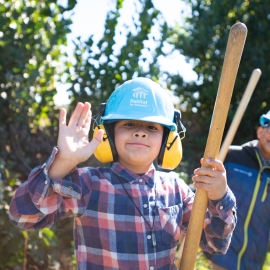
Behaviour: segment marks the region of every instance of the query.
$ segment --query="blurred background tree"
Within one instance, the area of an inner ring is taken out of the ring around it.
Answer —
[[[1,256],[0,263],[0,269],[15,269],[24,265],[24,269],[49,269],[49,265],[59,261],[62,252],[58,245],[72,246],[71,242],[66,243],[65,238],[55,238],[53,230],[45,229],[39,232],[27,232],[19,230],[11,225],[8,219],[8,205],[16,187],[27,179],[28,174],[32,168],[45,161],[56,141],[58,108],[55,107],[53,98],[56,93],[55,82],[60,75],[66,70],[65,64],[60,61],[62,54],[59,46],[66,43],[66,35],[70,32],[69,27],[71,20],[63,18],[62,14],[66,11],[73,9],[76,1],[69,0],[67,8],[52,0],[34,0],[28,1],[0,0],[0,22],[1,26],[0,35],[0,104],[1,108],[0,119],[0,169],[2,178],[1,183],[2,188],[0,206],[0,252]],[[49,247],[52,252],[47,252]]]
[[[179,98],[176,107],[182,110],[182,121],[187,129],[186,137],[183,141],[183,161],[175,171],[184,173],[187,180],[199,164],[199,160],[203,155],[218,87],[230,27],[238,21],[244,22],[249,30],[237,78],[225,131],[225,135],[241,99],[253,69],[260,68],[262,75],[233,142],[239,144],[255,137],[254,127],[258,124],[258,117],[269,110],[269,85],[267,75],[269,71],[267,49],[269,45],[268,31],[270,16],[270,3],[261,0],[239,1],[210,1],[185,1],[192,9],[191,15],[186,18],[183,25],[169,28],[161,14],[154,6],[152,0],[141,0],[131,26],[126,26],[122,33],[127,42],[117,51],[116,46],[116,32],[124,0],[115,1],[115,9],[109,11],[106,18],[104,34],[94,49],[93,35],[85,42],[79,37],[73,41],[75,46],[73,54],[76,62],[71,64],[61,45],[67,45],[67,38],[72,22],[65,14],[73,10],[77,0],[69,0],[67,6],[61,6],[57,1],[41,0],[0,0],[0,21],[2,27],[0,33],[0,103],[1,107],[0,120],[0,170],[1,174],[0,187],[0,269],[73,269],[75,265],[73,253],[72,226],[72,219],[66,219],[51,228],[33,232],[22,231],[12,226],[8,219],[9,202],[15,190],[27,177],[32,168],[45,162],[57,140],[59,108],[54,104],[55,86],[57,82],[69,83],[70,103],[67,110],[71,112],[78,101],[90,101],[95,115],[99,112],[99,105],[106,100],[114,89],[125,81],[137,76],[149,77],[171,90]],[[160,71],[157,58],[165,53],[164,45],[167,41],[173,46],[173,50],[180,51],[194,67],[194,71],[198,74],[198,80],[193,82],[185,82],[181,76]],[[98,163],[93,156],[84,165],[96,166]],[[159,35],[153,33],[153,28],[158,29]]]
[[[0,166],[2,174],[1,186],[0,221],[1,240],[0,251],[1,255],[0,264],[0,269],[73,269],[75,264],[73,255],[72,228],[72,219],[65,220],[57,224],[50,229],[44,229],[37,232],[30,232],[22,231],[12,226],[8,219],[8,210],[11,197],[18,186],[25,181],[32,168],[45,162],[57,140],[59,107],[55,106],[53,98],[56,93],[56,82],[70,83],[71,103],[68,108],[70,113],[78,101],[90,100],[94,112],[98,113],[100,103],[104,102],[116,87],[134,76],[146,76],[158,81],[159,70],[156,61],[157,55],[161,53],[160,48],[162,44],[162,34],[160,40],[156,40],[157,45],[151,56],[150,63],[143,55],[143,50],[152,51],[147,44],[152,37],[152,26],[159,27],[161,34],[166,28],[164,21],[159,25],[158,16],[162,16],[154,7],[150,0],[142,1],[141,7],[134,16],[134,23],[132,32],[126,25],[126,44],[121,49],[119,53],[115,53],[113,49],[115,44],[115,30],[118,23],[119,11],[122,7],[123,1],[115,1],[115,9],[109,12],[106,19],[104,35],[98,44],[98,52],[92,51],[93,41],[92,35],[85,43],[81,41],[80,37],[74,41],[75,46],[74,55],[76,61],[74,65],[67,60],[67,56],[61,49],[61,45],[66,45],[67,41],[66,37],[70,30],[71,20],[65,18],[64,13],[73,9],[77,1],[68,1],[67,7],[62,6],[55,1],[44,0],[24,1],[17,1],[13,0],[5,1],[0,1],[0,20],[2,27],[0,34],[0,82],[1,86],[0,103],[2,110],[0,117]],[[85,164],[90,165],[96,165],[97,161],[92,158]]]
[[[253,70],[257,68],[261,69],[262,74],[245,113],[232,143],[235,144],[241,144],[245,142],[256,138],[255,128],[259,123],[259,118],[261,114],[265,113],[270,109],[269,102],[269,96],[270,90],[268,76],[270,70],[268,50],[270,43],[267,29],[270,25],[270,2],[264,2],[259,0],[241,1],[235,1],[231,0],[225,1],[218,0],[214,1],[197,0],[197,1],[186,0],[185,2],[191,7],[192,12],[186,19],[184,25],[168,30],[168,41],[185,56],[187,61],[193,63],[194,69],[198,76],[198,81],[184,84],[181,77],[168,75],[168,80],[175,91],[175,95],[182,97],[183,103],[183,121],[187,128],[187,136],[183,141],[184,159],[188,166],[187,171],[193,173],[192,168],[196,168],[199,164],[199,158],[203,156],[204,148],[209,129],[224,58],[226,47],[231,26],[237,22],[242,22],[247,26],[248,32],[247,37],[238,72],[224,133],[225,136],[237,109],[247,85]]]

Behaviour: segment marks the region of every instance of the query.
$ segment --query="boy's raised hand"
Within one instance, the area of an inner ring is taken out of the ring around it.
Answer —
[[[68,126],[66,123],[66,110],[62,108],[60,112],[59,121],[59,133],[58,140],[59,156],[70,160],[74,160],[75,165],[86,160],[93,154],[96,148],[102,140],[103,133],[101,130],[90,143],[88,138],[91,122],[92,113],[90,109],[91,107],[90,103],[87,102],[83,103],[79,102],[76,107],[69,121]]]
[[[88,137],[91,124],[91,119],[92,115],[90,103],[87,102],[83,103],[79,102],[76,107],[67,125],[66,122],[66,111],[63,107],[60,111],[59,122],[58,147],[58,152],[56,158],[51,167],[49,171],[49,176],[57,178],[63,177],[72,169],[80,163],[88,159],[92,155],[99,144],[102,140],[103,134],[103,130],[100,129],[90,143]]]
[[[204,189],[208,194],[208,198],[211,200],[218,200],[223,198],[227,190],[227,186],[226,171],[221,161],[214,159],[207,158],[205,159],[201,159],[201,164],[204,164],[204,166],[200,168],[195,169],[193,179],[192,177],[194,187]]]

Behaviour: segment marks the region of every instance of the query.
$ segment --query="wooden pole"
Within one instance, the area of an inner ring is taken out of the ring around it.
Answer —
[[[245,111],[259,79],[261,75],[261,70],[259,69],[254,69],[251,76],[246,89],[237,109],[236,113],[222,145],[219,154],[219,158],[217,158],[223,162],[225,158],[232,141],[235,135],[237,129]],[[181,244],[177,255],[175,259],[175,264],[178,270],[179,266],[180,268],[180,263],[182,258],[183,248],[185,240],[185,236],[181,240]]]
[[[237,73],[247,34],[247,27],[242,23],[237,23],[232,26],[230,31],[223,66],[213,114],[204,154],[204,158],[217,158],[220,146],[228,111]],[[196,257],[202,232],[203,226],[208,200],[207,192],[201,189],[197,189],[194,202],[186,237],[183,254],[180,266],[180,270],[193,270],[195,265]]]
[[[246,89],[242,98],[239,104],[236,112],[232,122],[224,140],[221,147],[219,154],[219,159],[223,162],[227,154],[229,147],[230,146],[232,142],[239,125],[245,111],[250,100],[252,94],[254,90],[261,75],[261,70],[259,69],[254,69],[251,76]]]

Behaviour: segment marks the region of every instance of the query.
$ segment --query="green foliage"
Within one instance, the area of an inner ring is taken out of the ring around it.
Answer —
[[[64,16],[65,12],[73,9],[77,1],[69,0],[66,8],[51,0],[0,0],[0,103],[1,107],[0,120],[0,170],[4,187],[0,188],[0,269],[12,270],[16,267],[27,269],[71,269],[75,266],[72,237],[72,219],[65,219],[52,228],[33,232],[22,231],[12,226],[8,219],[9,202],[15,190],[27,177],[31,169],[45,161],[56,143],[58,128],[58,108],[54,105],[53,98],[56,93],[55,82],[61,80],[70,84],[70,112],[78,101],[91,101],[93,113],[98,113],[100,104],[106,101],[113,90],[125,81],[136,76],[145,76],[157,81],[161,78],[165,78],[167,87],[174,90],[181,103],[176,105],[183,111],[182,120],[187,129],[187,135],[183,142],[183,161],[177,169],[187,182],[195,167],[200,166],[199,161],[203,154],[220,77],[230,27],[238,21],[244,22],[249,30],[236,82],[225,132],[227,130],[240,101],[253,69],[258,68],[262,69],[262,76],[250,102],[249,107],[245,114],[233,143],[241,143],[255,136],[254,128],[258,123],[259,116],[270,109],[268,100],[269,90],[267,76],[269,70],[267,50],[269,46],[270,38],[267,30],[269,25],[270,4],[261,0],[239,1],[197,1],[185,0],[192,9],[192,16],[187,17],[184,25],[171,29],[161,19],[161,14],[154,8],[151,0],[140,1],[141,8],[133,19],[133,27],[127,26],[119,33],[119,20],[124,0],[115,0],[115,9],[108,12],[103,37],[96,45],[91,35],[87,41],[82,41],[80,37],[74,41],[75,47],[74,51],[75,65],[64,60],[60,45],[66,45],[66,35],[70,32],[69,27],[72,22]],[[164,39],[168,41],[190,61],[194,63],[194,69],[198,75],[198,81],[190,83],[184,82],[182,77],[168,74],[160,74],[156,58],[163,53],[162,48]],[[208,269],[209,263],[199,255],[196,264],[199,269]],[[121,48],[117,48],[116,36],[121,34],[127,40]],[[160,37],[156,38],[152,32],[153,27],[159,27]],[[84,165],[96,165],[97,161],[91,157]],[[153,50],[148,42],[155,39],[157,47]]]
[[[75,1],[69,1],[68,9],[61,6],[55,0],[18,0],[0,0],[0,21],[1,25],[0,36],[0,104],[1,108],[0,119],[0,171],[3,178],[2,199],[0,203],[0,223],[1,241],[0,250],[1,254],[0,269],[11,269],[17,266],[22,266],[25,261],[25,269],[49,269],[49,266],[59,259],[61,249],[49,256],[48,247],[56,249],[62,243],[54,235],[53,230],[47,229],[37,232],[26,233],[12,226],[8,219],[8,213],[9,203],[14,191],[27,177],[31,169],[45,161],[48,157],[52,147],[56,142],[58,109],[54,105],[53,97],[56,93],[55,82],[65,70],[65,64],[60,62],[61,55],[60,45],[66,45],[66,35],[70,32],[69,26],[72,22],[68,19],[64,19],[62,15],[65,11],[74,7]]]
[[[69,75],[67,80],[71,85],[68,91],[71,93],[69,111],[72,111],[78,101],[90,101],[92,107],[93,115],[98,115],[100,104],[105,102],[116,87],[135,76],[149,77],[158,82],[159,74],[157,59],[160,53],[163,42],[162,30],[167,25],[164,23],[160,23],[158,19],[161,15],[153,6],[151,0],[141,1],[141,9],[137,20],[135,14],[133,17],[133,26],[124,25],[124,29],[119,34],[118,23],[121,13],[122,1],[117,1],[116,6],[116,10],[109,11],[106,18],[104,35],[96,45],[91,35],[85,43],[79,38],[74,41],[75,46],[74,55],[76,62],[69,71]],[[152,52],[148,41],[151,40],[152,30],[153,26],[159,27],[161,31],[161,35],[160,39],[156,39],[157,47]],[[117,48],[116,40],[116,36],[121,34],[126,41],[121,49]],[[93,157],[81,165],[102,165]],[[145,51],[150,52],[152,59],[148,60]],[[90,132],[90,137],[92,136],[92,132]]]
[[[2,27],[0,33],[0,103],[2,110],[0,117],[0,169],[2,173],[4,186],[2,193],[4,197],[0,203],[0,223],[1,241],[0,250],[1,254],[0,269],[13,269],[17,267],[28,269],[71,269],[76,265],[73,254],[72,229],[72,219],[66,219],[50,228],[37,231],[23,231],[11,225],[8,218],[9,202],[15,190],[27,177],[32,168],[43,163],[48,157],[56,142],[58,130],[58,108],[54,104],[53,98],[56,93],[55,82],[59,80],[70,83],[71,103],[69,110],[71,112],[78,101],[90,101],[94,112],[98,112],[100,104],[105,101],[116,87],[134,76],[146,76],[158,80],[157,52],[161,52],[162,40],[162,34],[157,43],[157,48],[153,52],[147,43],[151,37],[152,27],[166,28],[165,23],[158,24],[159,12],[154,8],[150,0],[140,1],[142,7],[138,12],[138,18],[133,18],[133,30],[127,25],[123,34],[126,39],[126,44],[117,53],[115,38],[123,1],[116,1],[116,8],[108,13],[106,21],[104,34],[101,40],[95,45],[92,36],[85,42],[79,38],[74,41],[75,46],[74,55],[76,61],[74,65],[66,61],[60,45],[66,45],[66,35],[70,32],[69,27],[72,22],[64,17],[64,13],[73,9],[76,1],[68,1],[67,7],[60,6],[56,1],[43,0],[23,1],[10,0],[6,1],[0,0],[0,20]],[[147,61],[144,50],[151,52],[151,60]],[[86,163],[93,165],[97,161],[92,158]]]
[[[194,269],[197,270],[208,270],[212,269],[211,263],[204,255],[200,248],[199,247],[197,256],[196,260],[195,267]]]
[[[262,270],[269,270],[270,268],[270,252],[268,252],[266,256],[266,257]]]
[[[184,156],[184,160],[188,162],[189,169],[200,166],[198,162],[203,155],[204,148],[206,143],[220,78],[226,48],[230,29],[232,25],[239,21],[245,23],[248,29],[248,33],[237,76],[228,116],[224,133],[225,135],[236,112],[253,70],[257,68],[261,69],[262,75],[250,101],[242,120],[233,142],[235,144],[241,144],[256,137],[255,131],[255,127],[259,124],[258,120],[260,115],[267,112],[270,108],[269,103],[269,84],[268,75],[270,70],[268,49],[270,45],[270,38],[268,29],[269,23],[270,3],[261,0],[239,1],[230,0],[226,1],[195,1],[188,0],[184,1],[192,8],[192,15],[186,18],[185,24],[169,31],[168,35],[168,39],[171,44],[185,56],[187,60],[194,63],[194,70],[198,75],[198,81],[190,83],[183,83],[183,80],[177,76],[169,77],[171,83],[175,88],[175,94],[182,97],[185,102],[181,105],[184,109],[183,117],[183,121],[187,128],[187,137],[183,140]]]
[[[92,35],[86,42],[82,42],[80,38],[74,41],[76,47],[74,53],[75,63],[70,70],[70,75],[68,80],[71,84],[69,91],[72,93],[71,98],[72,103],[70,109],[73,108],[78,101],[90,101],[94,112],[99,112],[99,105],[107,100],[109,96],[115,88],[134,76],[147,76],[157,80],[159,72],[156,62],[157,53],[153,52],[152,57],[153,59],[148,68],[143,70],[142,63],[146,61],[143,51],[151,49],[147,43],[151,34],[151,29],[157,22],[157,17],[161,15],[154,8],[150,0],[142,1],[142,10],[137,21],[133,15],[133,27],[136,28],[131,31],[131,26],[124,26],[125,28],[121,35],[126,39],[126,43],[121,48],[119,53],[118,50],[115,36],[120,34],[117,28],[123,1],[117,1],[117,9],[108,13],[106,21],[104,34],[100,41],[96,44],[97,50],[92,49],[95,46]],[[163,44],[159,41],[160,46]]]
[[[53,127],[56,126],[56,109],[54,105],[53,97],[56,93],[55,84],[55,74],[62,75],[60,60],[61,55],[59,45],[66,44],[66,35],[69,31],[70,20],[63,19],[60,12],[64,9],[55,3],[55,1],[11,1],[2,1],[0,9],[1,34],[0,43],[0,78],[1,88],[0,103],[2,111],[0,118],[1,125],[0,129],[1,169],[6,168],[12,174],[16,166],[16,172],[21,173],[25,177],[33,166],[41,163],[44,158],[43,154],[47,154],[46,147],[50,144],[49,140],[56,135]]]

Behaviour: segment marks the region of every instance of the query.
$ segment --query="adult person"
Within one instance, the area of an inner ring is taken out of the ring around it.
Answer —
[[[260,125],[257,129],[257,140],[250,141],[241,146],[231,146],[225,159],[224,163],[227,174],[227,180],[229,185],[236,197],[237,203],[237,215],[238,219],[236,227],[234,231],[229,249],[225,255],[216,255],[204,254],[213,262],[213,270],[258,270],[262,269],[267,251],[269,238],[270,222],[270,196],[269,192],[270,176],[270,110],[268,113],[261,115],[259,120]]]

